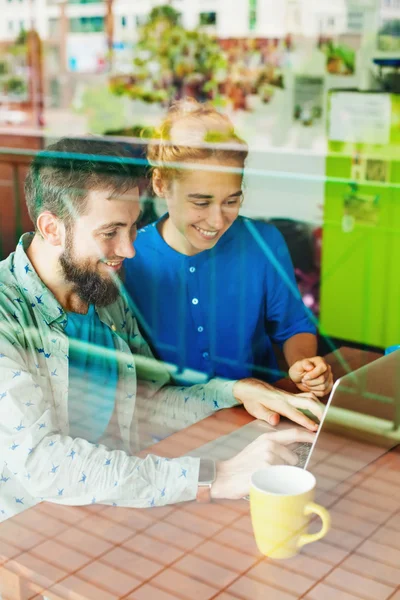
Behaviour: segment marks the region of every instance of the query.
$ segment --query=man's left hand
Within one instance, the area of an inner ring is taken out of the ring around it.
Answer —
[[[233,389],[234,396],[238,401],[242,403],[248,413],[254,417],[265,421],[274,427],[278,425],[281,415],[286,417],[296,423],[312,431],[318,430],[318,424],[301,411],[307,410],[319,420],[323,417],[324,406],[311,392],[294,394],[276,388],[262,381],[252,378],[248,378],[236,382]]]
[[[330,365],[327,364],[323,358],[319,356],[300,360],[294,363],[289,370],[289,377],[302,392],[310,392],[319,397],[323,397],[331,391],[333,384],[333,377]]]

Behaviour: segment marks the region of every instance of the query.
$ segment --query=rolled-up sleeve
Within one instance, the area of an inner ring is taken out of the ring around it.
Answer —
[[[268,241],[264,241],[263,247],[268,259],[268,264],[266,276],[266,307],[265,305],[267,331],[274,343],[282,344],[290,338],[299,333],[307,333],[316,334],[316,328],[311,321],[301,297],[295,277],[294,269],[286,243],[282,235],[278,230],[274,229],[274,233]]]

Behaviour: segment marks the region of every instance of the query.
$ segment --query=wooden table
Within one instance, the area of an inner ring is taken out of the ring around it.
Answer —
[[[33,598],[84,600],[210,600],[289,600],[300,598],[307,600],[400,600],[400,454],[395,449],[364,468],[333,493],[319,492],[332,515],[332,528],[324,540],[305,547],[297,557],[279,562],[271,561],[260,555],[255,545],[249,515],[249,504],[245,501],[229,501],[202,505],[191,503],[145,510],[125,509],[95,505],[84,507],[65,507],[45,502],[0,525],[0,589],[2,600],[26,600]],[[157,452],[167,457],[187,451],[236,428],[249,419],[240,408],[220,412],[158,444]],[[353,368],[377,356],[344,348],[342,354]],[[329,356],[336,376],[341,373],[340,361],[335,356]],[[335,469],[344,469],[346,465],[337,465],[337,456],[333,453],[330,476],[334,477]],[[355,447],[350,460],[361,458],[362,445]]]

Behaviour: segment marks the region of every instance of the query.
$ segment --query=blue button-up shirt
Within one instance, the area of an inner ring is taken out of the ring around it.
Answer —
[[[299,294],[287,245],[279,231],[272,225],[239,217],[213,248],[193,256],[186,256],[172,249],[163,239],[155,222],[139,231],[135,244],[136,257],[125,261],[126,279],[125,284],[144,332],[157,356],[165,361],[176,365],[182,370],[191,369],[208,378],[219,376],[237,379],[253,376],[273,382],[280,377],[272,343],[281,344],[298,333],[316,333]],[[192,383],[196,380],[191,376],[187,381]],[[181,380],[186,380],[183,372]]]

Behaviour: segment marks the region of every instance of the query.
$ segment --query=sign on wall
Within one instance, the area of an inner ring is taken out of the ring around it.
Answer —
[[[390,139],[391,119],[392,115],[390,95],[355,92],[337,92],[331,94],[331,100],[329,139],[333,141],[338,141],[355,143],[378,144],[384,145],[389,143]]]
[[[103,71],[106,63],[107,49],[106,39],[104,35],[99,36],[89,35],[77,35],[69,34],[67,41],[67,54],[68,68],[71,72],[88,73],[97,73]]]

